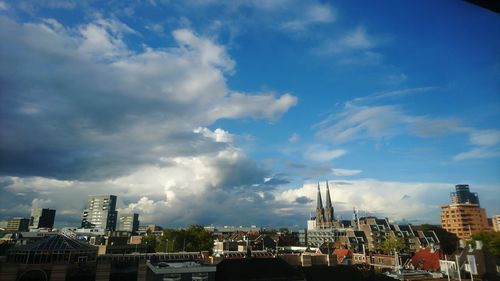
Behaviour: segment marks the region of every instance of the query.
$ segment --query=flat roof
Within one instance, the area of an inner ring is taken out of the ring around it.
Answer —
[[[152,272],[156,274],[171,274],[194,273],[201,273],[216,272],[216,266],[209,264],[205,264],[192,260],[194,261],[164,262],[160,262],[162,261],[152,263],[148,261],[147,265]]]

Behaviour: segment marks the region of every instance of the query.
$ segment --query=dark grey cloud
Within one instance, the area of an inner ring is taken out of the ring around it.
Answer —
[[[302,204],[306,204],[311,202],[314,201],[305,196],[299,196],[301,197],[297,197],[295,200],[296,203]]]
[[[193,131],[196,127],[209,125],[220,118],[250,117],[276,119],[297,101],[293,96],[285,95],[276,100],[272,94],[256,96],[242,94],[232,95],[225,85],[224,73],[235,64],[226,54],[224,48],[187,30],[175,31],[174,36],[182,49],[131,51],[122,41],[125,32],[134,32],[118,21],[101,19],[68,30],[52,19],[36,24],[21,24],[0,16],[0,29],[0,62],[0,174],[86,180],[115,177],[126,174],[143,165],[164,165],[168,158],[215,153],[229,147],[228,143],[215,141]],[[228,185],[250,180],[245,173],[228,176]],[[261,106],[281,102],[278,107]],[[100,39],[95,42],[93,35]]]

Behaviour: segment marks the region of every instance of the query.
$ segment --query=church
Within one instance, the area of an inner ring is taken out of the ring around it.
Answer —
[[[315,222],[315,226],[312,228],[320,229],[336,227],[340,227],[340,223],[335,219],[334,212],[334,208],[332,204],[331,198],[328,181],[326,183],[326,203],[324,207],[323,206],[322,196],[321,195],[320,185],[318,182],[317,202],[316,213],[316,217],[310,219]]]

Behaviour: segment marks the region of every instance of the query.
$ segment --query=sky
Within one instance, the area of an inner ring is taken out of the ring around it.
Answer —
[[[195,0],[177,1],[40,1],[0,1],[0,212],[0,220],[29,215],[32,207],[56,208],[56,226],[78,226],[89,194],[117,194],[119,213],[138,212],[141,223],[175,227],[193,224],[279,226],[302,227],[315,208],[318,181],[324,196],[328,180],[337,218],[351,219],[353,206],[363,215],[374,215],[414,223],[439,223],[440,206],[449,203],[449,194],[456,184],[469,184],[490,216],[500,213],[500,19],[499,15],[463,1],[339,1],[258,0],[242,1]]]

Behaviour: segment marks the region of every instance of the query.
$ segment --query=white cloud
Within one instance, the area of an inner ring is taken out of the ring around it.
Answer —
[[[470,135],[470,140],[471,144],[481,146],[494,146],[500,143],[500,130],[474,130]]]
[[[78,29],[82,40],[78,49],[82,52],[98,59],[108,59],[112,60],[126,55],[130,53],[126,45],[122,39],[124,33],[134,33],[136,32],[126,25],[116,20],[97,19],[93,22],[83,26]],[[61,32],[60,27],[56,32]]]
[[[383,100],[388,98],[401,97],[428,92],[435,89],[435,87],[420,87],[379,93],[369,96],[356,98],[345,103],[344,108],[338,113],[330,116],[314,126],[317,137],[338,144],[360,139],[373,139],[378,142],[402,135],[408,135],[425,138],[432,138],[455,134],[464,134],[469,136],[469,143],[473,146],[470,150],[456,154],[453,159],[458,161],[472,159],[496,158],[500,156],[500,131],[495,129],[481,130],[465,127],[459,118],[438,118],[427,116],[411,115],[406,113],[397,106],[393,105],[384,105],[370,106],[370,102]]]
[[[322,55],[349,53],[373,49],[377,44],[374,39],[373,39],[368,36],[365,27],[360,26],[355,29],[342,37],[334,39],[327,41],[321,46],[315,49],[315,53]]]
[[[453,157],[454,160],[459,161],[473,159],[483,159],[500,157],[500,130],[477,130],[469,128],[464,128],[463,130],[469,133],[469,141],[473,147],[471,150],[464,152],[459,153]]]
[[[272,120],[276,120],[290,108],[298,103],[298,98],[289,94],[284,94],[278,98],[271,94],[259,95],[247,95],[240,93],[232,93],[219,105],[214,107],[207,117],[215,120],[225,118],[239,118],[247,116],[251,116],[255,118],[264,118]]]
[[[408,79],[407,75],[403,73],[394,73],[386,75],[384,83],[393,85],[400,84],[404,82]]]
[[[359,174],[363,171],[361,170],[343,169],[332,169],[333,174],[337,176],[351,176]]]
[[[376,101],[378,100],[382,100],[396,98],[401,98],[413,95],[421,94],[430,92],[437,89],[437,87],[419,87],[415,88],[408,88],[390,91],[378,92],[372,95],[365,96],[356,98],[348,102],[350,104],[357,104]]]
[[[317,134],[320,138],[332,141],[335,143],[340,143],[365,137],[372,137],[376,139],[381,139],[393,136],[401,132],[398,128],[406,118],[396,106],[375,106],[371,107],[365,106],[361,107],[347,105],[344,111],[323,121],[319,124],[320,128]]]
[[[500,149],[498,148],[494,149],[490,149],[479,147],[481,148],[474,148],[468,151],[459,153],[452,158],[457,161],[458,161],[474,159],[483,159],[500,157]]]
[[[334,22],[336,18],[331,6],[326,4],[313,4],[304,7],[299,16],[291,20],[285,22],[281,25],[282,29],[293,32],[303,31],[307,29],[312,25],[317,24],[324,24]]]
[[[300,141],[300,135],[296,133],[293,133],[288,139],[289,142],[291,143],[295,143],[299,141]]]
[[[337,59],[340,64],[361,65],[376,65],[380,63],[383,57],[380,53],[376,52],[374,49],[386,41],[381,38],[375,38],[375,36],[368,35],[366,29],[362,26],[358,26],[356,29],[340,37],[333,38],[325,41],[317,47],[312,49],[312,53],[321,56],[331,56]]]
[[[5,171],[31,176],[34,168],[37,175],[64,178],[81,179],[121,175],[143,165],[162,164],[162,159],[190,155],[199,155],[224,149],[232,135],[220,128],[213,133],[214,139],[193,132],[196,128],[208,126],[221,119],[256,118],[276,121],[298,102],[292,94],[260,93],[243,93],[228,89],[225,76],[234,71],[235,63],[227,53],[225,47],[188,29],[173,31],[173,37],[179,46],[166,49],[147,48],[143,51],[131,51],[122,39],[135,31],[119,21],[99,18],[74,29],[66,29],[54,20],[47,20],[40,24],[19,24],[1,17],[0,38],[4,38],[0,53],[0,78],[6,82],[3,89],[10,98],[1,100],[8,110],[1,110],[2,128],[0,132],[0,153],[9,164]],[[17,67],[13,76],[12,67]]]
[[[205,127],[199,127],[193,131],[196,133],[200,133],[206,137],[210,138],[217,142],[228,143],[232,143],[233,141],[233,135],[227,131],[224,130],[219,128],[213,131]]]
[[[233,60],[228,56],[224,47],[213,43],[213,42],[208,39],[199,37],[194,34],[191,30],[185,29],[174,30],[173,35],[174,37],[179,44],[190,51],[194,51],[193,55],[199,56],[198,58],[198,62],[205,66],[216,66],[228,71],[232,70],[235,64]]]
[[[3,1],[0,1],[0,11],[4,10],[8,10],[9,7],[8,4]]]
[[[382,181],[372,179],[352,180],[330,181],[330,190],[336,212],[345,215],[350,213],[354,205],[360,210],[362,215],[369,214],[380,216],[386,216],[392,220],[400,220],[405,219],[419,223],[439,223],[440,205],[449,204],[448,196],[450,191],[454,190],[454,184],[450,183],[440,183],[398,182]],[[298,198],[306,198],[310,199],[310,203],[303,206],[303,212],[308,212],[314,209],[316,202],[316,196],[317,190],[316,183],[310,183],[298,188],[285,190],[276,196],[277,200],[292,204]],[[480,197],[487,198],[496,194],[496,186],[483,186],[471,185],[474,190],[480,191]],[[497,196],[495,202],[489,202],[485,207],[489,214],[498,212],[500,206]],[[325,193],[325,188],[322,183],[322,192]]]
[[[223,212],[232,213],[237,206],[224,202],[231,199],[237,205],[240,196],[257,202],[266,202],[274,199],[269,193],[272,189],[271,181],[264,183],[269,174],[237,148],[229,148],[208,155],[164,159],[164,166],[144,166],[127,175],[111,179],[88,181],[65,181],[38,177],[34,178],[0,177],[0,186],[4,195],[0,200],[1,206],[13,206],[19,202],[25,202],[25,204],[56,208],[58,213],[66,214],[57,220],[64,224],[77,224],[81,217],[81,213],[86,203],[87,194],[113,194],[118,195],[119,202],[118,206],[121,211],[138,211],[143,222],[176,225],[186,225],[192,223],[224,223]],[[219,217],[212,217],[212,209],[215,205]],[[13,211],[4,211],[1,216],[9,215]]]
[[[326,162],[340,157],[347,153],[348,152],[342,149],[329,149],[328,147],[321,145],[312,145],[308,147],[304,153],[304,158],[308,160],[320,162]]]

